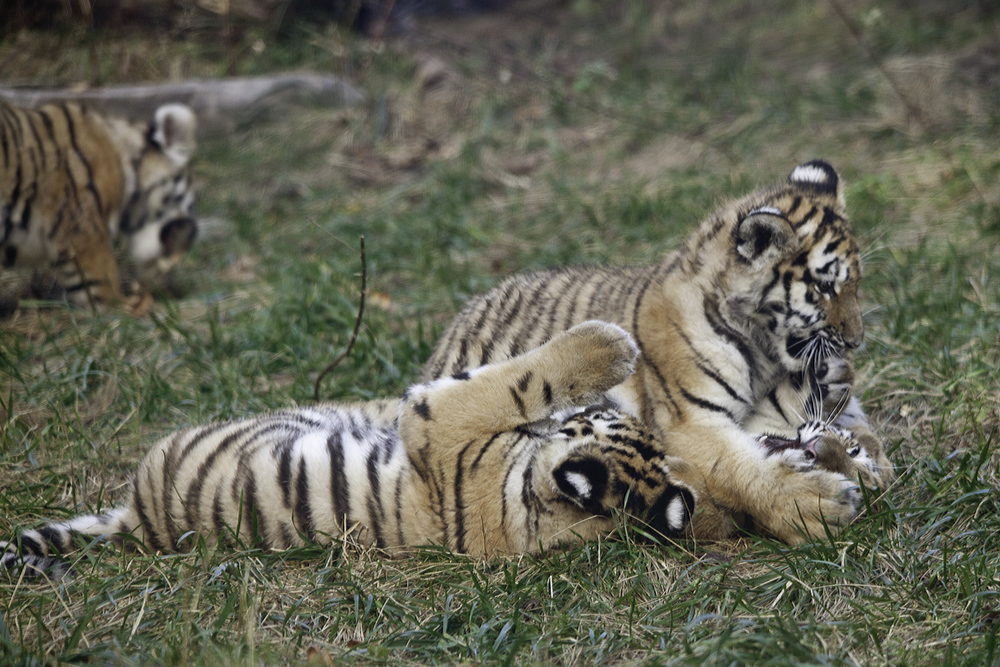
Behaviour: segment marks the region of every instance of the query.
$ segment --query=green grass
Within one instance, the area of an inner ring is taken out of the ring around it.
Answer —
[[[864,401],[885,436],[900,479],[860,520],[834,539],[792,549],[755,537],[719,544],[651,545],[633,535],[535,557],[481,561],[430,549],[396,562],[349,543],[275,553],[205,549],[154,558],[96,545],[73,562],[77,577],[57,585],[0,579],[0,664],[304,664],[309,645],[342,662],[415,664],[996,665],[1000,609],[1000,210],[996,38],[1000,22],[987,3],[843,3],[869,49],[860,46],[829,3],[617,3],[578,0],[559,9],[538,3],[499,17],[424,20],[405,38],[377,48],[333,28],[286,22],[280,35],[253,29],[225,41],[212,34],[182,39],[119,33],[15,34],[0,39],[4,77],[104,83],[312,68],[342,74],[364,88],[368,99],[354,109],[306,108],[240,120],[231,134],[202,140],[195,165],[204,231],[177,279],[182,297],[162,300],[147,319],[58,308],[25,308],[0,328],[0,534],[116,503],[147,442],[180,426],[311,401],[315,375],[346,346],[357,313],[360,234],[366,241],[369,303],[354,351],[323,384],[324,400],[396,395],[415,379],[437,336],[465,299],[513,272],[571,263],[648,263],[663,255],[721,199],[782,178],[800,161],[823,156],[840,169],[867,263],[862,297],[868,337],[857,359]],[[423,90],[420,73],[432,55],[445,63],[449,76]],[[922,106],[920,123],[913,122],[883,72]]]

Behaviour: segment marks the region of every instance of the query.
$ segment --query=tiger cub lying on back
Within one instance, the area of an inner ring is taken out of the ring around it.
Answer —
[[[4,545],[3,568],[26,565],[56,573],[61,565],[49,557],[73,548],[76,535],[97,536],[131,533],[153,551],[180,549],[189,530],[213,538],[280,549],[303,544],[306,539],[322,543],[352,527],[358,540],[384,548],[437,543],[459,552],[482,555],[528,553],[555,545],[595,539],[615,528],[617,510],[664,536],[679,536],[690,524],[694,508],[707,489],[694,467],[666,455],[634,418],[616,411],[589,406],[632,373],[637,352],[629,335],[618,326],[588,321],[552,338],[548,343],[512,359],[411,388],[401,401],[388,400],[349,405],[330,404],[286,410],[241,420],[185,429],[159,441],[141,461],[127,505],[99,516],[87,515],[23,532],[15,544]],[[710,507],[694,516],[694,533],[713,533],[717,519]]]
[[[814,161],[796,167],[784,184],[762,189],[722,206],[658,265],[626,268],[580,267],[517,276],[469,302],[441,337],[422,375],[423,382],[522,354],[582,320],[596,318],[618,323],[634,336],[640,351],[636,372],[607,395],[613,404],[641,418],[669,453],[691,463],[705,477],[711,502],[735,517],[749,515],[762,529],[791,544],[844,527],[858,513],[857,483],[884,489],[895,473],[856,398],[852,397],[853,369],[851,350],[862,343],[863,327],[857,295],[862,270],[857,242],[847,220],[840,178],[827,162]],[[827,423],[849,442],[846,446],[836,438],[814,439]],[[802,473],[788,476],[788,465],[797,465]]]
[[[198,229],[193,214],[193,195],[189,161],[195,146],[195,115],[186,105],[174,104],[161,105],[150,122],[135,124],[102,115],[75,104],[48,105],[36,110],[17,109],[0,101],[0,264],[5,267],[49,272],[71,300],[82,305],[91,297],[110,304],[124,299],[111,242],[120,234],[125,238],[131,258],[136,264],[143,289],[159,281],[189,248]]]

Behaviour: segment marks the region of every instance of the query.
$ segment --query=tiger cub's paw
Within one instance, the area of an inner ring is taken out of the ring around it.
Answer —
[[[597,402],[603,393],[628,379],[634,371],[638,349],[629,333],[617,325],[601,321],[593,320],[577,325],[552,339],[553,353],[557,355],[555,363],[564,370],[565,391],[570,405],[585,406]]]
[[[132,316],[138,318],[143,318],[147,316],[154,304],[154,299],[151,293],[146,292],[141,294],[130,297],[127,301]]]
[[[836,535],[860,514],[861,496],[857,483],[839,474],[817,469],[804,473],[791,472],[780,483],[780,487],[766,516],[762,517],[764,526],[777,537],[788,544],[797,544],[814,539],[821,539],[829,533]]]
[[[839,472],[871,489],[884,489],[894,476],[892,466],[883,453],[880,441],[868,428],[860,426],[852,430],[829,425],[817,448],[817,466],[830,471]]]
[[[857,456],[861,448],[846,447],[845,433],[820,421],[810,421],[799,427],[797,439],[791,440],[763,435],[760,440],[774,466],[773,473],[774,487],[767,515],[754,517],[779,539],[791,544],[825,536],[828,531],[835,534],[854,519],[860,512],[861,495],[856,476],[849,474],[854,468],[851,456]]]
[[[816,466],[817,450],[817,445],[825,429],[823,422],[812,420],[800,426],[796,438],[792,439],[779,436],[767,435],[759,436],[758,441],[769,457],[773,457],[782,466],[796,472],[804,472],[812,469]]]
[[[858,483],[841,474],[819,469],[801,471],[779,464],[770,477],[772,483],[766,497],[766,501],[758,512],[753,513],[754,520],[779,539],[788,544],[798,544],[815,539],[822,539],[828,534],[837,534],[860,514],[862,496]]]

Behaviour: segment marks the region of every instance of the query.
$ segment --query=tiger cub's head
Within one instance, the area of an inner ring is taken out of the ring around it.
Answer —
[[[141,130],[141,138],[137,136],[132,154],[132,186],[118,227],[127,242],[128,250],[138,269],[140,282],[145,286],[158,283],[189,249],[197,233],[197,225],[194,215],[194,193],[189,163],[195,147],[196,117],[190,108],[182,104],[165,104],[157,109],[151,122],[135,129]]]
[[[881,443],[867,426],[857,427],[853,430],[838,427],[820,420],[810,420],[799,426],[796,439],[787,439],[776,436],[760,436],[759,442],[771,456],[776,455],[781,456],[789,466],[805,471],[817,468],[841,474],[852,480],[857,480],[865,487],[872,490],[883,489],[895,476],[893,466],[886,456]]]
[[[616,410],[592,408],[567,418],[561,425],[554,443],[568,442],[569,446],[559,446],[550,467],[550,484],[559,499],[594,515],[607,517],[621,512],[644,523],[656,534],[667,537],[678,537],[689,527],[698,497],[707,499],[707,491],[697,472],[680,461],[664,455],[656,446],[654,438],[631,416]]]
[[[775,355],[789,371],[800,371],[826,357],[837,356],[861,344],[864,331],[858,297],[861,266],[858,244],[845,214],[841,181],[835,170],[825,162],[817,160],[797,166],[784,184],[756,192],[736,202],[722,213],[723,218],[735,218],[730,245],[730,269],[734,276],[728,286],[737,301],[743,299],[736,311],[757,323]],[[745,288],[735,287],[736,280]]]

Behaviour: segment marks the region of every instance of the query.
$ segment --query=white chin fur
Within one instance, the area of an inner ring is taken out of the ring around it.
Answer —
[[[147,265],[152,263],[162,254],[162,248],[160,240],[160,229],[158,225],[148,224],[129,238],[129,250],[131,255],[135,262],[141,266]]]

